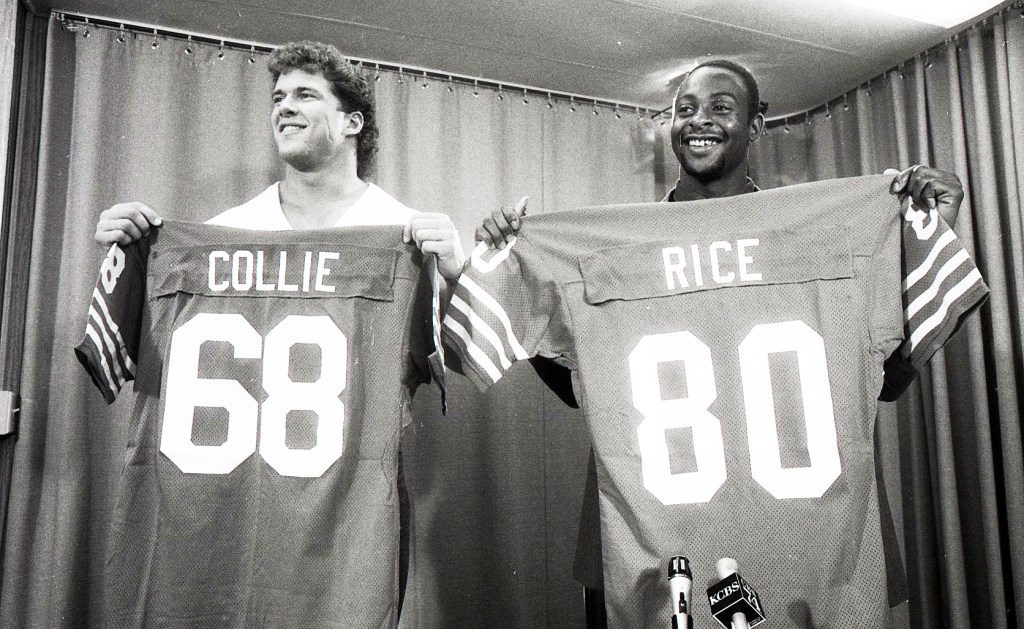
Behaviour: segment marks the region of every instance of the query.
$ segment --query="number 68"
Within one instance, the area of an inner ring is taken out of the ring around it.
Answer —
[[[228,474],[258,449],[263,459],[282,476],[319,477],[342,455],[345,406],[339,397],[346,385],[347,339],[330,317],[288,315],[263,338],[241,314],[200,313],[178,328],[172,336],[168,360],[160,450],[185,473]],[[237,380],[198,378],[201,344],[211,341],[227,342],[233,346],[235,359],[262,359],[262,385],[268,397],[260,404]],[[196,407],[224,408],[228,413],[227,439],[221,445],[196,445],[191,441]],[[299,343],[318,345],[321,352],[321,375],[314,382],[293,382],[288,373],[291,347]],[[287,417],[291,410],[311,410],[317,415],[316,445],[309,449],[289,448],[286,443]]]

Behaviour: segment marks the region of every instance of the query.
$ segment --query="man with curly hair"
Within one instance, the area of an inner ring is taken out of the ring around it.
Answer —
[[[372,172],[378,133],[373,92],[369,83],[333,45],[307,41],[289,43],[271,53],[268,65],[273,81],[271,120],[273,135],[286,175],[247,202],[217,214],[206,224],[262,231],[316,230],[336,227],[403,226],[402,239],[413,244],[425,255],[436,254],[439,275],[452,282],[463,272],[464,256],[454,224],[446,214],[419,212],[409,208],[367,179]],[[295,562],[321,566],[308,556],[347,556],[350,568],[334,562],[329,573],[314,576],[326,589],[359,580],[366,592],[351,591],[324,604],[312,591],[290,602],[290,608],[277,611],[304,627],[307,619],[315,618],[317,626],[360,626],[370,618],[385,618],[383,626],[394,626],[402,603],[409,554],[399,551],[398,539],[390,539],[391,522],[373,522],[378,496],[364,491],[365,509],[331,508],[338,513],[321,516],[329,522],[367,521],[389,539],[347,539],[348,549],[281,551]],[[94,237],[99,244],[124,246],[145,238],[164,223],[154,210],[139,202],[117,204],[101,212]],[[232,621],[210,618],[210,622],[219,626],[235,626],[272,603],[250,593],[224,603],[225,609],[235,610]],[[367,390],[367,399],[388,400],[366,414],[365,421],[386,424],[388,407],[398,404],[399,391]],[[397,471],[388,467],[395,443],[380,460],[381,476],[395,482],[403,519],[408,514],[399,454]],[[376,544],[378,557],[391,551],[399,558],[398,565],[361,566],[356,575],[350,569],[365,550]],[[390,601],[391,593],[377,591],[382,570],[389,581],[392,568],[397,578],[396,606],[377,609],[380,600]],[[380,341],[371,347],[351,347],[353,363],[372,363],[385,342]],[[366,443],[347,447],[363,457],[376,457],[371,436]],[[202,606],[181,600],[182,619]],[[358,494],[366,482],[355,479],[351,486],[338,493]],[[169,576],[181,583],[189,583],[191,571]],[[295,495],[295,513],[312,508]],[[282,565],[270,565],[259,568],[286,575]],[[203,500],[228,500],[225,494],[203,495]],[[225,585],[194,583],[195,587],[217,588]],[[282,541],[282,550],[297,543],[296,539]],[[289,349],[287,371],[296,366]],[[250,540],[233,540],[243,548]],[[329,535],[316,543],[331,544]],[[367,470],[378,465],[370,460]]]
[[[246,203],[223,212],[206,222],[211,224],[261,230],[311,229],[363,225],[405,225],[404,240],[416,243],[422,252],[437,254],[439,271],[448,281],[459,277],[465,259],[454,224],[446,214],[415,212],[366,179],[372,171],[378,133],[373,94],[365,78],[359,74],[334,46],[315,42],[293,42],[273,51],[268,64],[274,82],[271,124],[278,152],[286,167],[285,177]],[[155,211],[140,202],[117,204],[101,213],[94,238],[100,245],[127,244],[144,236],[163,221]]]

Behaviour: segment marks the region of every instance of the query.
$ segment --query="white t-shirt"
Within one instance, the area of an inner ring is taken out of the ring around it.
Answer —
[[[208,224],[264,231],[275,231],[294,230],[285,216],[281,206],[279,188],[281,182],[276,182],[251,200],[221,213],[205,222]],[[349,210],[344,213],[332,227],[379,225],[406,225],[417,211],[407,207],[375,184],[369,183],[365,191]]]

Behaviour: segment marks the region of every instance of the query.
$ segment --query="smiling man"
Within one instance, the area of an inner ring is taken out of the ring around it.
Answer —
[[[204,225],[167,222],[143,203],[121,203],[101,212],[94,239],[110,248],[94,296],[95,307],[79,355],[109,403],[131,378],[139,395],[115,513],[106,613],[112,626],[396,626],[407,569],[399,550],[398,503],[404,502],[399,439],[416,385],[429,380],[432,324],[442,301],[427,263],[434,253],[440,275],[451,282],[460,275],[465,261],[456,229],[447,214],[415,212],[369,181],[378,134],[372,86],[333,45],[298,41],[275,50],[268,63],[273,82],[269,120],[286,176],[245,203],[214,216]]]
[[[760,190],[748,174],[748,151],[750,144],[757,141],[764,129],[767,104],[761,101],[757,82],[746,68],[732,61],[718,59],[700,63],[682,79],[678,87],[674,101],[670,141],[673,152],[680,164],[680,176],[675,187],[665,196],[664,201],[686,201],[734,196]],[[893,180],[892,192],[909,194],[918,206],[936,209],[950,226],[954,226],[964,194],[961,182],[954,174],[922,166],[906,170]]]
[[[724,60],[696,67],[680,85],[677,91],[671,130],[671,146],[680,164],[680,179],[665,201],[690,200],[728,196],[757,190],[747,171],[747,151],[749,144],[758,138],[764,126],[763,109],[756,84],[741,66]]]
[[[313,42],[294,42],[273,51],[267,66],[273,78],[271,120],[273,135],[286,169],[284,180],[273,184],[249,201],[209,219],[209,224],[265,231],[372,225],[405,225],[404,240],[416,243],[422,252],[437,254],[439,271],[448,281],[458,278],[465,259],[454,225],[446,214],[419,212],[407,207],[367,179],[372,170],[378,132],[372,88],[334,46]],[[101,213],[94,238],[100,245],[127,244],[141,238],[162,222],[158,213],[140,202],[119,203]]]
[[[669,202],[697,201],[738,196],[760,191],[748,173],[748,149],[764,130],[767,104],[762,102],[756,80],[746,68],[729,60],[710,60],[700,64],[684,76],[678,87],[673,103],[670,143],[679,164],[679,179],[662,200]],[[587,628],[607,627],[603,590],[605,573],[602,559],[602,523],[599,511],[597,466],[591,450],[578,538],[574,576],[586,588]],[[954,226],[964,193],[961,183],[954,174],[922,166],[905,170],[894,178],[889,192],[910,195],[918,208],[936,209],[950,226]],[[518,219],[525,209],[525,199],[515,208],[507,206],[492,213],[476,231],[476,239],[504,249],[512,243],[523,223]],[[553,367],[553,363],[531,359],[546,382],[565,400],[574,404],[574,389],[568,369]],[[887,563],[891,601],[896,602],[906,595],[902,566],[896,559]],[[885,372],[896,373],[899,385],[907,385],[914,370],[898,361],[888,361]],[[672,257],[665,253],[666,278],[671,282],[669,271],[682,266],[682,250]],[[633,515],[639,522],[659,522],[662,516],[647,512]],[[900,391],[885,387],[881,399],[892,400]],[[888,518],[882,525],[892,526]]]
[[[665,201],[691,200],[729,196],[758,190],[747,174],[747,151],[750,143],[756,141],[764,126],[763,110],[756,84],[740,66],[724,61],[698,66],[677,89],[671,132],[671,146],[680,164],[680,179]]]

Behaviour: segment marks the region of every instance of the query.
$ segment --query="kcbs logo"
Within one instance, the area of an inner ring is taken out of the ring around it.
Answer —
[[[709,602],[713,605],[718,603],[727,597],[739,590],[739,584],[734,582],[725,587],[714,595],[709,597]]]

